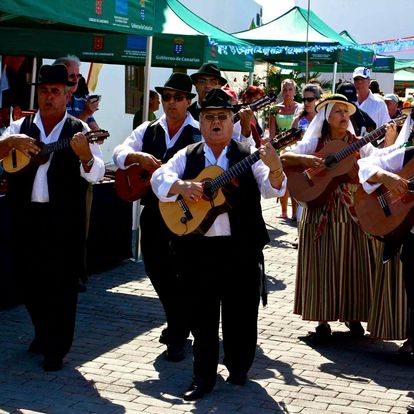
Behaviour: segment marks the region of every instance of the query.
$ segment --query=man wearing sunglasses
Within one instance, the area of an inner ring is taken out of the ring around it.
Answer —
[[[189,401],[201,398],[213,389],[216,382],[219,356],[219,324],[221,312],[224,354],[224,362],[229,372],[228,383],[243,386],[247,380],[247,374],[253,362],[257,341],[257,321],[260,292],[262,249],[269,240],[260,206],[261,195],[266,198],[282,196],[286,188],[286,180],[279,157],[271,144],[267,143],[258,150],[261,159],[239,175],[236,179],[222,188],[231,207],[220,211],[206,234],[191,234],[173,239],[173,247],[177,257],[180,275],[183,279],[191,317],[190,321],[191,331],[194,337],[193,356],[193,382],[183,398]],[[251,154],[256,149],[232,139],[233,123],[233,107],[227,94],[220,88],[209,92],[202,104],[200,127],[204,141],[184,148],[153,174],[151,182],[154,191],[161,201],[175,201],[179,195],[191,210],[204,196],[203,183],[193,179],[199,175],[204,168],[214,165],[226,170]]]
[[[191,92],[192,84],[190,77],[182,73],[173,73],[163,87],[155,87],[156,91],[160,93],[164,114],[157,120],[139,125],[125,141],[114,149],[113,158],[118,168],[124,169],[133,164],[138,164],[151,173],[165,163],[179,150],[190,144],[201,140],[198,124],[188,112],[188,108],[195,94]],[[170,246],[171,234],[164,223],[159,211],[158,200],[151,191],[140,200],[144,208],[140,215],[141,246],[145,269],[164,308],[167,324],[159,340],[168,346],[164,356],[170,361],[181,361],[184,357],[184,348],[189,332],[186,309],[186,299],[182,293],[182,288],[177,277],[176,266]]]
[[[227,80],[221,74],[220,70],[216,65],[209,63],[205,63],[200,67],[198,71],[190,76],[196,90],[198,96],[197,101],[193,102],[189,108],[189,111],[195,120],[199,120],[201,109],[201,104],[208,93],[212,90],[222,88],[227,84]],[[239,110],[240,120],[234,124],[232,138],[237,141],[246,142],[255,147],[255,142],[252,135],[251,124],[254,118],[252,110],[248,108],[242,108]]]

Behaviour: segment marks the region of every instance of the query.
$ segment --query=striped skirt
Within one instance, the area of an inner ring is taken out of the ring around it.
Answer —
[[[407,326],[408,318],[407,299],[402,271],[402,265],[398,254],[386,263],[382,264],[382,256],[384,245],[381,243],[378,254],[377,261],[377,267],[374,285],[374,290],[372,306],[370,311],[367,328],[371,337],[387,340],[402,340],[407,338]]]
[[[345,206],[335,196],[332,208],[328,213],[326,225],[321,236],[315,239],[322,207],[311,209],[304,208],[299,226],[299,243],[297,273],[294,306],[294,313],[301,315],[303,319],[317,321],[367,321],[372,301],[373,280],[375,265],[375,258],[372,254],[372,244],[369,238],[353,220]]]

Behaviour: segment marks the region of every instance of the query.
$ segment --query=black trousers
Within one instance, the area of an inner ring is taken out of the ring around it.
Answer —
[[[188,300],[184,294],[182,283],[177,274],[176,258],[171,247],[171,241],[172,235],[166,226],[160,214],[158,206],[145,206],[141,213],[140,219],[141,235],[141,248],[146,272],[163,306],[165,312],[167,323],[167,340],[169,344],[184,345],[189,335],[190,331],[188,319],[189,315]]]
[[[406,237],[403,243],[401,254],[400,258],[403,265],[403,274],[406,292],[407,294],[407,302],[409,314],[409,327],[408,331],[409,335],[413,340],[414,336],[414,234],[409,233]]]
[[[219,326],[221,310],[224,362],[230,373],[247,374],[253,362],[257,343],[257,321],[260,296],[260,254],[254,253],[240,249],[232,237],[200,237],[198,238],[181,238],[174,241],[174,247],[178,255],[179,271],[184,281],[190,303],[191,315],[190,326],[194,337],[193,352],[193,371],[194,379],[212,386],[216,383],[217,368],[219,357]]]
[[[67,220],[47,203],[32,203],[31,207],[15,219],[14,262],[23,295],[24,303],[30,315],[34,327],[35,339],[43,349],[45,356],[63,358],[70,350],[74,335],[77,304],[77,267],[82,249],[79,243],[83,236],[78,232],[81,230]]]

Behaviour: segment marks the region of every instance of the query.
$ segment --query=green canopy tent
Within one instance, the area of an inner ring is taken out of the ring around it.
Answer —
[[[235,46],[251,46],[251,45],[209,24],[190,11],[176,0],[140,0],[145,7],[132,6],[132,0],[115,0],[112,9],[107,0],[102,8],[100,20],[108,23],[96,23],[96,17],[91,17],[96,11],[96,5],[76,8],[84,11],[75,18],[69,13],[67,4],[71,4],[70,12],[74,3],[57,1],[67,6],[57,14],[52,6],[57,2],[43,1],[40,7],[28,7],[28,0],[24,1],[20,16],[15,1],[6,0],[7,8],[0,4],[0,53],[6,55],[39,56],[53,58],[68,54],[74,54],[84,61],[123,64],[145,65],[147,54],[147,35],[154,34],[151,66],[197,68],[204,62],[216,63],[222,70],[253,71],[253,55],[236,56],[232,55],[218,55],[216,48],[217,43]],[[122,1],[129,6],[123,11],[131,13],[121,19],[118,15],[111,16],[103,14],[105,10],[114,10],[119,12]],[[142,18],[151,20],[151,24],[145,20],[145,27],[152,30],[148,32],[138,30],[143,24]],[[115,24],[120,21],[129,22],[129,26]],[[44,20],[44,15],[50,15],[50,20]],[[103,0],[95,0],[97,4]]]
[[[395,59],[393,56],[379,55],[374,55],[372,61],[363,65],[371,69],[375,72],[390,73],[394,72]],[[352,72],[359,65],[351,62],[360,61],[357,57],[355,60],[355,49],[349,49],[345,50],[341,50],[338,56],[337,68],[337,72]],[[284,69],[288,69],[303,73],[306,71],[306,62],[277,62],[274,64]],[[308,65],[310,71],[322,73],[328,73],[332,72],[333,68],[331,63],[324,63],[311,61]],[[357,45],[359,45],[347,31],[342,31],[339,36],[341,36]]]
[[[138,1],[130,0],[99,0],[92,1],[76,0],[45,0],[34,2],[30,0],[3,0],[0,5],[0,26],[11,26],[23,28],[32,28],[39,27],[60,30],[78,31],[95,30],[148,36],[153,33],[155,0],[142,0]],[[49,42],[53,42],[53,38],[49,38]]]
[[[409,71],[414,71],[414,60],[408,59],[396,59],[395,62],[395,71],[398,71],[402,69],[405,69]]]
[[[369,64],[372,60],[373,52],[368,49],[356,48],[354,42],[342,36],[325,23],[313,12],[309,10],[309,26],[308,22],[308,10],[298,7],[294,7],[288,11],[270,22],[254,29],[232,34],[239,38],[255,44],[257,46],[254,50],[256,58],[274,62],[306,62],[306,53],[297,48],[309,47],[308,58],[309,62],[330,63],[346,60],[352,61],[356,66]],[[314,46],[315,51],[311,51]],[[347,50],[346,55],[343,51]]]

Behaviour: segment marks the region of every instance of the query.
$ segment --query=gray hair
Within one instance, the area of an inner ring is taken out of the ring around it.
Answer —
[[[80,60],[77,56],[73,55],[68,55],[66,56],[57,58],[53,64],[53,65],[58,64],[64,64],[62,65],[68,66],[69,64],[73,63],[79,67],[81,65],[81,61]]]
[[[306,84],[303,88],[302,92],[302,96],[303,96],[305,92],[310,92],[314,94],[315,98],[319,99],[321,96],[323,92],[322,88],[319,85],[315,84]]]

